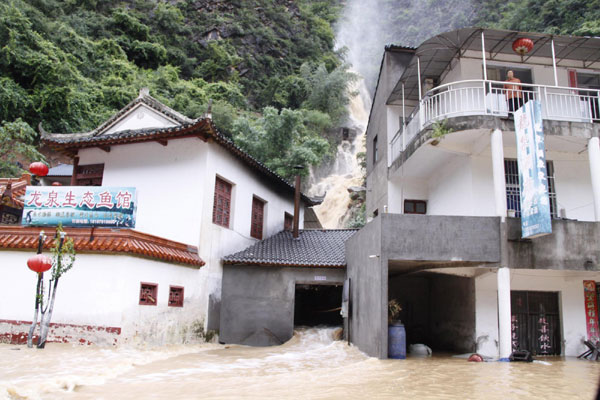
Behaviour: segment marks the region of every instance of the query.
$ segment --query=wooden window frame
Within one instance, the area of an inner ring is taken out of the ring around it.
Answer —
[[[266,202],[257,196],[253,196],[252,200],[251,213],[251,219],[250,236],[256,239],[262,240],[264,236],[264,228],[265,208]],[[259,210],[254,206],[258,207],[260,204],[260,215],[255,223],[255,210]]]
[[[404,210],[404,214],[427,215],[427,201],[425,200],[405,199],[403,204]],[[407,203],[412,203],[414,206],[414,210],[416,210],[412,212],[406,211],[406,205]],[[417,204],[423,204],[425,209],[423,213],[415,211],[417,210]]]
[[[231,211],[233,187],[234,185],[230,182],[216,175],[214,191],[213,210],[213,223],[222,227],[229,228],[231,224]],[[229,191],[220,189],[220,184],[225,188],[229,187]],[[223,205],[220,212],[218,205],[220,200]]]
[[[158,290],[158,285],[157,283],[145,282],[140,282],[139,303],[139,305],[141,305],[156,306],[158,302],[157,300]],[[146,302],[145,297],[148,295],[143,293],[144,287],[144,286],[153,288],[152,289],[152,297],[154,298],[154,302],[153,303],[149,302]]]
[[[178,286],[170,285],[169,288],[169,293],[168,306],[171,307],[183,307],[184,303],[184,287],[182,286]],[[180,301],[175,303],[172,302],[172,296],[174,288],[176,291],[180,291]]]
[[[284,212],[284,230],[288,231],[292,231],[293,229],[293,215],[287,212]]]
[[[102,186],[104,166],[103,162],[97,164],[93,164],[79,165],[75,166],[73,172],[75,176],[75,186]]]

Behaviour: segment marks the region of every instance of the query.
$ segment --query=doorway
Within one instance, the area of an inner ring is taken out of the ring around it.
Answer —
[[[340,310],[342,299],[342,285],[325,285],[303,284],[296,284],[295,289],[294,314],[294,326],[305,326],[312,327],[321,325],[328,326],[342,326],[343,321]]]
[[[534,355],[561,355],[561,339],[558,292],[522,291],[511,291],[511,328],[512,350],[528,350]]]

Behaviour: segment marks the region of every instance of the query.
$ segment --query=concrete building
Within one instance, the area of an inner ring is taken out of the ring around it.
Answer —
[[[385,49],[367,131],[367,214],[370,222],[346,242],[347,273],[352,282],[351,341],[371,356],[387,358],[387,302],[396,298],[403,307],[401,319],[405,323],[408,343],[424,343],[436,350],[472,352],[505,359],[514,349],[526,349],[538,354],[578,355],[586,349],[582,341],[589,337],[590,327],[597,326],[597,309],[587,312],[583,281],[600,281],[600,115],[598,106],[600,83],[600,39],[470,28],[435,35],[416,48],[389,46]],[[521,82],[516,90],[523,101],[536,100],[541,102],[552,226],[552,234],[536,238],[522,239],[515,125],[508,99],[512,96],[505,80],[510,69]],[[530,38],[534,48],[520,56],[512,48],[519,38]]]
[[[79,253],[75,268],[62,278],[53,320],[57,330],[54,340],[61,340],[108,343],[136,340],[157,343],[182,342],[197,333],[219,329],[222,273],[221,257],[245,248],[284,229],[294,213],[294,187],[218,132],[209,117],[192,120],[165,106],[142,90],[139,96],[107,121],[92,131],[83,133],[42,133],[42,143],[69,156],[73,159],[71,186],[135,187],[137,194],[137,221],[135,229],[73,228],[67,230],[68,235],[76,239],[76,248]],[[33,314],[32,306],[36,279],[26,266],[26,259],[33,254],[40,228],[0,225],[0,271],[11,278],[0,281],[0,334],[9,339],[19,338]],[[302,194],[300,202],[299,223],[302,228],[304,207],[313,205],[312,200]],[[79,335],[78,331],[95,331],[93,337]],[[153,294],[151,300],[146,299],[145,292]]]
[[[342,325],[343,321],[340,311],[342,292],[346,271],[345,243],[357,230],[350,229],[324,230],[300,230],[296,238],[291,231],[283,231],[244,250],[224,257],[220,340],[224,343],[231,343],[258,346],[281,345],[292,337],[295,326]]]

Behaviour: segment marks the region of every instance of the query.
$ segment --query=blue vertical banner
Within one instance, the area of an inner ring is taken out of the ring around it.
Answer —
[[[518,165],[520,188],[521,216],[522,238],[532,238],[552,233],[545,152],[543,127],[540,101],[531,101],[526,103],[514,113]]]

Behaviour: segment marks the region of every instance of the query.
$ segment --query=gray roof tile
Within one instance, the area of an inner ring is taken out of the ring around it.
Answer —
[[[271,237],[258,242],[244,250],[222,258],[225,264],[263,265],[286,266],[325,267],[346,267],[345,250],[345,241],[355,233],[357,229],[337,229],[335,230],[300,230],[298,239],[294,239],[291,231],[282,231]]]

